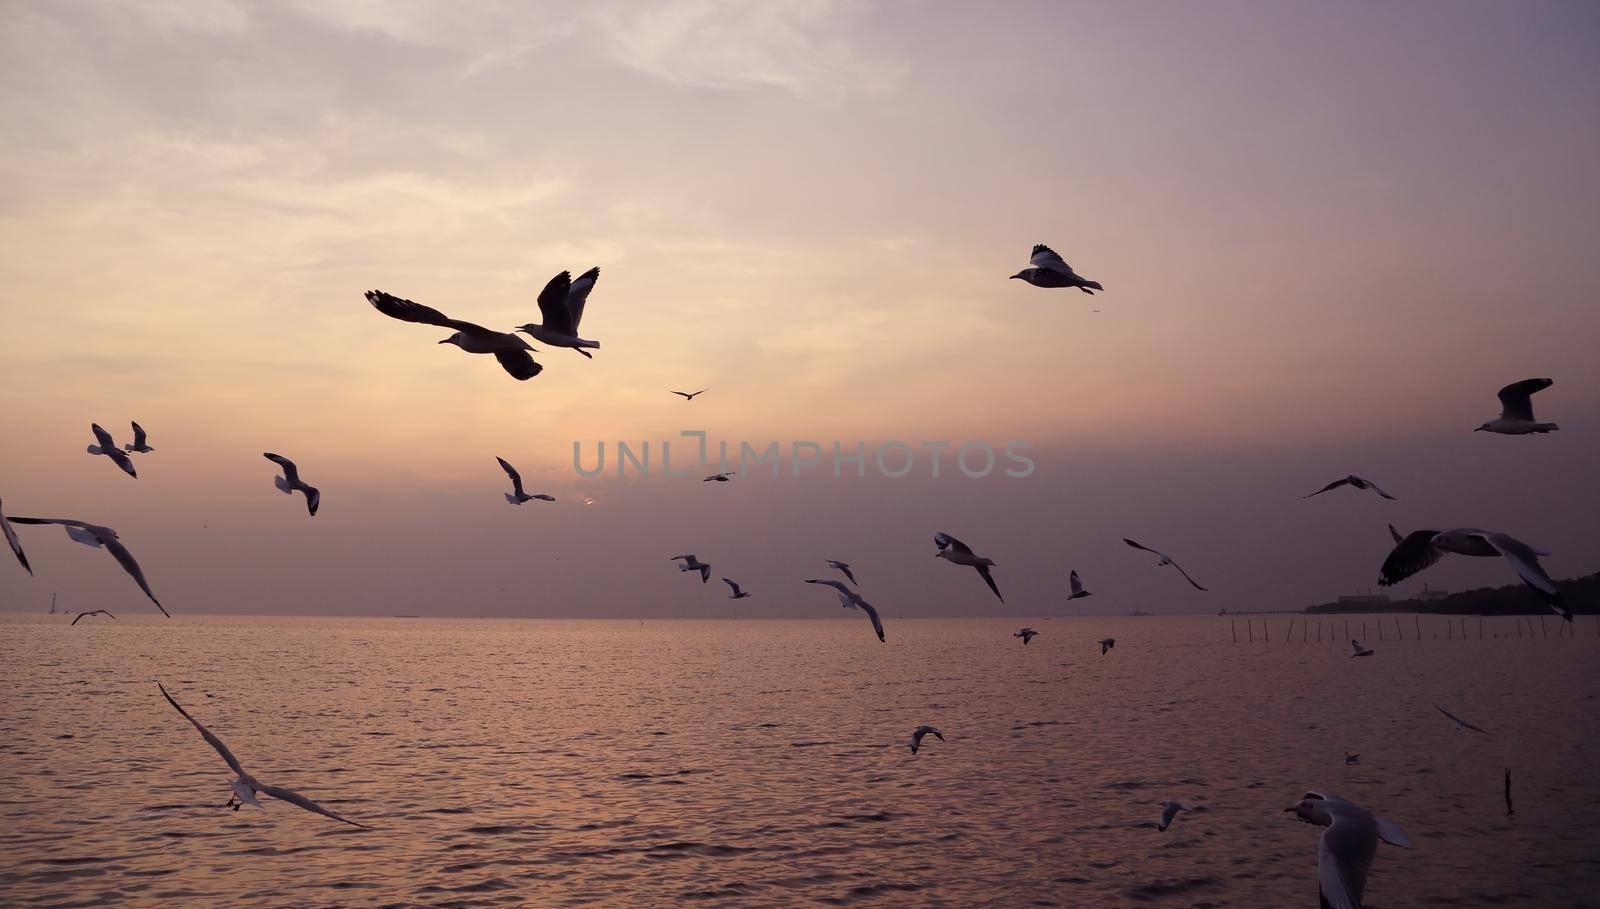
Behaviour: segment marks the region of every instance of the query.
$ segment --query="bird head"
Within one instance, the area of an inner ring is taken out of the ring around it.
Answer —
[[[1026,279],[1030,273],[1031,269],[1025,269],[1011,276],[1010,279]]]
[[[532,323],[527,323],[515,328],[514,331],[519,331],[532,335],[533,331],[536,326]]]
[[[1285,812],[1294,812],[1300,821],[1320,826],[1330,826],[1332,819],[1327,810],[1324,800],[1320,799],[1307,798],[1302,800],[1295,805],[1284,809]]]

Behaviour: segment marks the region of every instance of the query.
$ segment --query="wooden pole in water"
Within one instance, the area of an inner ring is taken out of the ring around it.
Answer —
[[[1482,641],[1483,635],[1483,618],[1480,616],[1478,624],[1478,639]]]
[[[1347,640],[1350,636],[1349,629],[1349,621],[1347,618],[1344,622],[1344,636]]]
[[[1232,633],[1233,644],[1237,644],[1237,637],[1236,624],[1234,620],[1230,618],[1230,629]]]
[[[1263,639],[1264,643],[1270,643],[1270,636],[1267,625],[1267,621],[1263,617]]]
[[[1306,642],[1307,638],[1307,625],[1305,619],[1302,622],[1302,643]]]
[[[1292,636],[1292,632],[1293,624],[1295,620],[1291,617],[1288,628],[1286,631],[1285,644],[1289,641]]]
[[[1377,624],[1378,638],[1380,642],[1384,640],[1381,621],[1380,619]]]
[[[1397,636],[1399,640],[1403,640],[1403,633],[1397,615],[1394,619],[1396,626],[1397,632]]]
[[[1318,623],[1318,643],[1322,642],[1321,641],[1322,635],[1322,631],[1323,623],[1319,621]]]
[[[1247,618],[1247,630],[1249,634],[1249,642],[1253,642],[1253,619]]]
[[[1522,621],[1520,617],[1514,620],[1518,631],[1518,638],[1520,639],[1523,637],[1522,632]]]
[[[1420,616],[1414,616],[1415,627],[1416,631],[1416,639],[1419,643],[1422,638],[1420,631]]]
[[[1453,640],[1453,634],[1454,622],[1447,617],[1447,640]]]
[[[1540,617],[1540,627],[1544,638],[1547,639],[1548,637],[1547,629],[1545,621],[1545,618],[1542,614]]]

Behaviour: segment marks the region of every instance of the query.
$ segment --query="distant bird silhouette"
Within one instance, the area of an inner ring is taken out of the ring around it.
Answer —
[[[1102,656],[1106,655],[1115,645],[1115,639],[1108,637],[1097,642],[1102,648]]]
[[[23,567],[32,575],[32,570],[24,551],[16,534],[9,521],[4,514],[3,508],[0,508],[0,532]]]
[[[1078,574],[1075,570],[1072,570],[1069,575],[1070,594],[1068,600],[1091,596],[1092,593],[1084,589]]]
[[[105,615],[113,619],[117,618],[107,610],[103,609],[98,609],[90,611],[78,613],[71,624],[74,626],[82,619],[87,616]]]
[[[1351,658],[1371,656],[1375,654],[1375,651],[1368,649],[1357,640],[1351,639],[1352,651]]]
[[[738,583],[728,578],[721,578],[731,589],[731,593],[729,599],[737,599],[751,597],[750,593],[743,591]]]
[[[284,475],[274,477],[274,484],[276,488],[287,495],[292,495],[294,491],[301,491],[305,497],[309,515],[315,517],[320,505],[320,490],[303,482],[300,477],[296,465],[286,457],[270,452],[262,454],[265,458],[279,465]]]
[[[840,561],[830,559],[826,561],[828,566],[843,573],[852,585],[857,584],[857,582],[853,575],[851,565]]]
[[[720,473],[705,477],[703,482],[729,482],[736,471],[727,471],[729,472]]]
[[[1469,528],[1460,528],[1446,531],[1427,529],[1414,531],[1400,539],[1380,568],[1379,586],[1391,586],[1434,565],[1446,552],[1479,557],[1502,556],[1529,588],[1554,611],[1568,622],[1574,621],[1560,589],[1538,561],[1539,555],[1550,555],[1506,534]]]
[[[1346,752],[1344,762],[1347,765],[1355,765],[1360,763],[1359,754],[1354,754]]]
[[[1350,475],[1346,477],[1332,482],[1315,492],[1302,498],[1308,498],[1316,496],[1328,491],[1347,485],[1359,490],[1371,489],[1383,498],[1392,500],[1396,498],[1383,490],[1374,483],[1354,475]]]
[[[1168,800],[1163,803],[1163,810],[1160,823],[1158,825],[1158,831],[1163,832],[1169,827],[1178,813],[1189,809],[1176,801]]]
[[[1024,627],[1012,636],[1022,639],[1025,646],[1030,642],[1032,637],[1036,636],[1040,633],[1028,627]]]
[[[586,348],[599,349],[599,342],[580,338],[578,332],[587,298],[599,277],[599,266],[584,273],[576,280],[571,279],[570,272],[563,271],[550,280],[539,295],[537,301],[542,320],[542,324],[526,323],[517,329],[552,347],[570,348],[587,358],[593,358]]]
[[[1055,252],[1043,244],[1038,244],[1033,247],[1030,260],[1031,265],[1010,277],[1020,279],[1034,286],[1044,288],[1077,288],[1090,295],[1104,287],[1098,282],[1082,278]]]
[[[365,296],[369,303],[382,314],[398,320],[454,329],[455,333],[437,344],[452,344],[469,353],[493,355],[507,373],[520,381],[531,379],[542,371],[542,367],[529,355],[535,350],[517,334],[495,331],[473,323],[453,319],[435,309],[376,290],[366,292]]]
[[[508,503],[519,506],[523,503],[530,500],[555,501],[554,497],[547,494],[538,494],[530,495],[525,492],[520,474],[509,462],[502,458],[496,457],[497,461],[511,480],[513,485],[513,493],[506,493],[505,497]]]
[[[859,609],[866,613],[880,642],[885,642],[886,638],[880,615],[875,608],[842,582],[829,579],[808,579],[804,582],[831,587],[837,592],[842,608]]]
[[[931,725],[920,725],[913,732],[909,744],[910,750],[912,754],[916,754],[920,747],[922,741],[926,735],[932,734],[942,742],[944,741],[944,737],[940,731]]]
[[[1456,724],[1456,730],[1459,732],[1465,729],[1474,731],[1484,735],[1488,735],[1487,731],[1458,717],[1441,706],[1436,703],[1434,705],[1438,711],[1451,720]]]
[[[1535,421],[1530,396],[1554,384],[1550,378],[1532,378],[1509,384],[1497,393],[1502,406],[1501,416],[1483,424],[1475,430],[1510,435],[1545,433],[1558,430],[1558,424]]]
[[[992,560],[985,557],[977,556],[970,547],[954,537],[942,532],[937,532],[934,539],[938,550],[935,554],[935,558],[943,558],[954,564],[972,567],[978,572],[991,590],[1003,604],[1004,600],[990,571],[995,564]]]
[[[131,422],[131,426],[134,433],[134,442],[124,445],[124,449],[129,452],[148,453],[155,450],[147,444],[147,435],[145,430],[136,422]]]
[[[137,478],[137,474],[132,461],[124,451],[118,448],[111,435],[97,424],[92,424],[91,429],[98,444],[90,444],[86,449],[89,454],[106,456],[131,477]]]
[[[112,528],[75,519],[13,517],[8,519],[11,524],[30,525],[57,524],[63,526],[70,539],[94,548],[105,548],[117,561],[128,575],[133,578],[141,589],[164,615],[170,615],[153,593],[139,565],[129,550],[120,542],[117,532]]]
[[[1124,542],[1130,547],[1155,554],[1159,556],[1158,567],[1170,565],[1178,570],[1192,586],[1201,591],[1208,590],[1199,584],[1180,566],[1169,556],[1159,551],[1145,546],[1128,538],[1124,538]]]
[[[697,396],[704,393],[709,390],[709,387],[695,392],[689,393],[678,391],[673,391],[670,393],[684,397],[688,401],[692,401]]]
[[[703,584],[708,581],[711,567],[710,563],[701,563],[693,553],[671,557],[674,560],[682,560],[683,564],[679,565],[680,571],[686,572],[699,571],[702,577]]]

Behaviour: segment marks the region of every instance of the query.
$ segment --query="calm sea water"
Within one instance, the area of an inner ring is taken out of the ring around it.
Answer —
[[[1443,618],[1395,642],[1392,619],[1374,658],[1350,660],[1347,643],[1283,642],[1286,618],[1268,619],[1272,642],[1232,644],[1227,618],[1040,618],[1031,646],[1012,638],[1018,620],[888,620],[889,643],[880,645],[861,616],[839,621],[520,621],[125,617],[116,621],[38,616],[0,618],[0,904],[7,906],[369,906],[784,905],[1316,907],[1316,831],[1282,812],[1308,787],[1334,791],[1404,825],[1419,848],[1380,847],[1367,895],[1370,907],[1600,906],[1600,835],[1592,814],[1600,799],[1600,639],[1589,616],[1573,638],[1515,638],[1511,619],[1488,621],[1485,640],[1445,640]],[[230,745],[248,770],[379,828],[364,832],[263,797],[264,810],[226,811],[228,768],[158,694],[157,680]],[[1159,803],[1170,797],[1198,807],[1158,834]],[[1459,733],[1432,708],[1435,700],[1494,734]],[[912,757],[905,741],[920,722],[946,732]],[[1516,816],[1506,816],[1500,781],[1512,768]],[[1104,657],[1094,641],[1110,634],[1118,645]]]

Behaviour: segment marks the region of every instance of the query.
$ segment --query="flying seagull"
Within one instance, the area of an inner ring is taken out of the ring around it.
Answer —
[[[1412,843],[1397,823],[1382,819],[1339,797],[1308,791],[1298,804],[1285,810],[1296,814],[1298,820],[1326,828],[1319,838],[1318,863],[1318,881],[1321,904],[1329,909],[1361,909],[1367,876],[1376,853],[1378,840],[1406,848],[1412,848]]]
[[[1344,763],[1347,765],[1356,765],[1360,763],[1359,758],[1359,754],[1354,754],[1346,752],[1344,759]]]
[[[1515,435],[1552,432],[1559,429],[1558,424],[1537,422],[1534,417],[1531,400],[1532,395],[1554,384],[1551,378],[1532,378],[1509,384],[1497,393],[1502,405],[1502,413],[1498,418],[1485,423],[1475,430],[1502,434]]]
[[[555,501],[555,497],[545,494],[532,495],[525,493],[520,474],[512,465],[502,458],[497,457],[496,459],[512,482],[514,491],[504,495],[508,503],[519,506],[524,502],[532,500]]]
[[[220,739],[195,719],[158,683],[158,688],[169,703],[192,724],[201,735],[220,755],[238,777],[228,783],[233,794],[226,806],[237,812],[242,805],[249,804],[259,808],[263,807],[256,797],[257,793],[288,802],[304,809],[347,824],[366,829],[373,829],[367,825],[350,820],[289,789],[264,784],[243,770],[237,759]]]
[[[99,609],[91,611],[83,612],[78,613],[71,624],[74,626],[83,618],[87,616],[105,615],[113,619],[117,618],[107,610],[103,609]]]
[[[688,401],[692,401],[697,396],[709,390],[709,388],[705,388],[698,391],[690,393],[679,391],[673,391],[670,393],[684,397]]]
[[[1460,528],[1446,531],[1428,529],[1413,531],[1398,542],[1380,569],[1379,586],[1391,586],[1433,565],[1446,553],[1483,557],[1502,556],[1529,588],[1567,622],[1574,621],[1560,589],[1539,563],[1538,556],[1550,554],[1534,548],[1506,534],[1469,528]]]
[[[701,573],[703,583],[708,581],[711,565],[699,561],[694,554],[673,556],[671,560],[683,560],[683,564],[678,567],[684,572],[697,571]]]
[[[1459,732],[1466,728],[1484,735],[1488,735],[1487,731],[1465,721],[1451,713],[1441,706],[1436,703],[1434,705],[1438,711],[1451,720],[1456,724],[1456,730]]]
[[[1332,482],[1315,492],[1302,498],[1309,498],[1343,486],[1348,485],[1358,490],[1372,490],[1385,499],[1393,500],[1397,498],[1389,494],[1372,482],[1354,475],[1350,475],[1346,477]]]
[[[728,578],[721,578],[731,589],[731,593],[728,599],[737,599],[751,597],[750,593],[743,591],[738,583]]]
[[[1030,642],[1032,637],[1036,636],[1040,633],[1029,627],[1024,627],[1012,636],[1022,639],[1025,646]]]
[[[23,567],[32,575],[33,572],[18,538],[10,522],[5,516],[2,508],[0,508],[0,531]]]
[[[995,564],[992,560],[975,555],[970,547],[953,537],[943,532],[937,532],[934,538],[938,551],[934,554],[936,558],[943,558],[952,563],[975,568],[1000,601],[1005,602],[990,572],[990,568]]]
[[[1367,648],[1357,640],[1351,639],[1352,651],[1351,658],[1372,656],[1376,652]]]
[[[136,582],[143,591],[164,615],[170,616],[152,592],[139,565],[126,547],[121,543],[115,530],[109,527],[72,519],[14,517],[8,520],[13,524],[35,525],[56,524],[62,525],[71,540],[96,548],[104,547]]]
[[[1201,591],[1207,591],[1207,588],[1200,585],[1180,566],[1169,556],[1157,550],[1152,549],[1125,537],[1124,542],[1133,548],[1145,551],[1161,556],[1157,567],[1170,565],[1177,569],[1193,587]]]
[[[550,346],[570,348],[590,359],[593,355],[583,348],[600,349],[599,342],[578,338],[578,331],[587,298],[598,279],[599,271],[598,265],[584,273],[576,280],[571,279],[570,272],[563,271],[550,280],[539,295],[537,301],[543,324],[524,324],[516,329]]]
[[[268,452],[262,454],[265,458],[279,465],[283,471],[283,475],[274,478],[274,486],[287,495],[291,495],[297,490],[304,494],[309,514],[316,516],[320,503],[320,490],[305,483],[300,479],[296,465],[289,459],[280,455]]]
[[[729,471],[727,472],[714,474],[704,478],[703,482],[729,482],[736,471]]]
[[[825,561],[829,567],[842,572],[852,585],[858,584],[853,575],[851,567],[849,564],[839,561],[830,559]]]
[[[373,307],[383,314],[398,320],[454,329],[455,333],[438,343],[455,345],[466,352],[478,354],[492,354],[506,371],[519,381],[531,379],[542,371],[542,366],[533,360],[530,354],[534,349],[517,334],[494,331],[470,322],[452,319],[435,309],[378,290],[366,292],[365,297]]]
[[[131,423],[134,434],[134,442],[124,445],[124,449],[129,452],[148,453],[155,450],[147,444],[147,433],[136,421]]]
[[[1101,283],[1082,278],[1055,252],[1043,244],[1038,244],[1033,247],[1030,260],[1031,265],[1015,274],[1010,278],[1021,279],[1034,286],[1045,288],[1068,288],[1075,287],[1092,296],[1095,290],[1103,290]]]
[[[1102,656],[1106,655],[1115,645],[1115,639],[1109,637],[1098,642],[1102,648]]]
[[[1160,823],[1159,822],[1157,830],[1163,832],[1169,827],[1176,816],[1179,812],[1189,810],[1179,802],[1168,800],[1163,803],[1163,810]]]
[[[944,738],[941,731],[930,725],[920,725],[913,732],[909,744],[910,749],[912,754],[916,754],[925,736],[931,734],[943,742]]]
[[[807,579],[806,583],[819,584],[833,588],[838,594],[841,608],[857,608],[865,612],[871,621],[875,632],[881,643],[887,641],[879,613],[875,608],[842,582],[829,579]]]
[[[92,424],[91,428],[98,444],[90,444],[86,449],[89,454],[106,456],[131,477],[137,478],[137,474],[132,461],[124,451],[118,448],[111,435],[97,424]]]
[[[1072,570],[1069,575],[1070,594],[1068,600],[1091,596],[1092,593],[1084,589],[1078,574],[1075,570]]]

